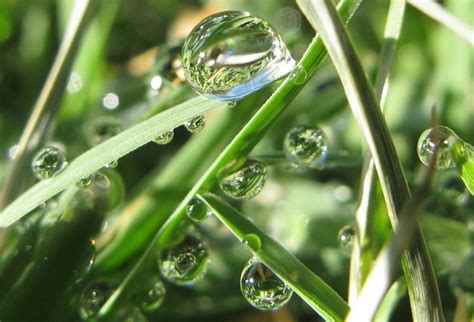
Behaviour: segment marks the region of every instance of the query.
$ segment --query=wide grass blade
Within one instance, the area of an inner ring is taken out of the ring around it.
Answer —
[[[226,106],[227,102],[216,101],[201,97],[197,97],[178,105],[159,114],[128,129],[84,153],[71,162],[63,172],[53,178],[39,182],[19,197],[0,213],[0,227],[5,227],[10,225],[47,200],[83,178],[125,155],[156,138],[159,134],[173,129],[193,117],[215,108]]]

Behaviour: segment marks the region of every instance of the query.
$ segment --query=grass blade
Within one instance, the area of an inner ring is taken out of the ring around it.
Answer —
[[[353,113],[367,141],[379,178],[393,228],[398,226],[399,215],[406,202],[410,199],[410,192],[392,140],[376,99],[370,87],[365,73],[344,27],[336,13],[333,4],[328,0],[314,1],[298,1],[298,3],[314,28],[318,31],[323,39],[340,77]],[[410,297],[413,316],[415,321],[444,321],[436,278],[426,246],[421,232],[418,227],[411,242],[411,246],[402,261]],[[420,303],[419,298],[425,299]]]
[[[200,197],[208,206],[223,224],[242,242],[247,235],[257,236],[260,241],[260,248],[257,250],[253,249],[253,253],[266,265],[287,284],[309,305],[327,321],[342,321],[349,310],[348,306],[336,292],[302,263],[277,242],[269,237],[250,221],[221,199],[211,194],[206,194]]]
[[[226,102],[210,100],[202,97],[198,97],[187,101],[161,113],[128,129],[84,153],[71,162],[63,172],[51,179],[39,182],[19,197],[6,208],[0,215],[0,227],[5,227],[10,225],[25,215],[30,211],[39,205],[63,190],[72,185],[82,178],[98,170],[107,164],[114,161],[156,138],[159,134],[175,128],[191,118],[214,108],[226,106]]]

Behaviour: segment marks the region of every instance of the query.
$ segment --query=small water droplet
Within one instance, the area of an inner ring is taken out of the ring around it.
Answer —
[[[117,108],[119,106],[120,102],[119,96],[116,94],[111,92],[104,95],[102,102],[103,107],[109,110],[113,110]]]
[[[174,136],[174,131],[172,130],[170,131],[164,132],[154,139],[154,142],[160,145],[165,145],[169,143],[173,140]]]
[[[31,164],[33,172],[38,179],[42,180],[50,178],[54,175],[62,171],[67,165],[67,163],[64,152],[60,149],[56,147],[52,146],[47,146],[37,153],[33,159],[32,164]]]
[[[244,268],[241,275],[241,290],[244,297],[251,305],[260,310],[275,310],[286,304],[290,299],[293,293],[293,291],[265,265],[254,258],[251,258]]]
[[[345,225],[338,233],[338,240],[341,247],[345,249],[349,249],[352,248],[355,232],[354,226],[352,225]]]
[[[237,105],[237,101],[235,100],[231,101],[227,101],[229,102],[227,104],[228,108],[233,108]]]
[[[103,166],[106,168],[112,169],[117,167],[119,163],[118,164],[118,160],[115,160]]]
[[[184,123],[185,128],[191,133],[197,133],[201,131],[205,127],[206,121],[204,116],[200,115],[201,116],[197,116],[188,121]]]
[[[187,205],[186,207],[186,211],[187,215],[191,220],[196,221],[196,222],[201,221],[209,217],[211,213],[205,203],[201,201],[201,200],[197,198],[193,198]]]
[[[320,167],[326,158],[328,153],[328,140],[326,135],[320,128],[305,126],[297,126],[290,130],[285,137],[283,146],[285,154],[288,160],[301,167]]]
[[[226,11],[209,16],[198,24],[187,37],[183,46],[182,57],[182,63],[186,79],[193,89],[200,94],[216,99],[229,100],[241,98],[286,75],[291,71],[295,63],[281,38],[267,21],[256,17],[247,12],[235,11]]]
[[[449,128],[444,126],[437,126],[437,127],[425,130],[420,136],[418,141],[417,148],[418,157],[424,165],[429,166],[430,163],[434,155],[435,149],[437,146],[437,158],[435,167],[440,170],[451,168],[455,166],[454,162],[451,155],[449,143],[449,137],[457,138],[456,134]]]
[[[253,159],[248,159],[244,160],[238,160],[223,168],[218,174],[219,184],[224,193],[229,196],[236,199],[250,199],[259,193],[263,188],[266,182],[267,174],[266,165],[261,161]]]
[[[80,188],[85,188],[91,185],[92,181],[92,175],[90,175],[86,177],[79,180],[76,184],[77,187]]]
[[[80,301],[79,314],[83,320],[89,320],[95,316],[96,316],[98,312],[102,306],[106,301],[112,292],[110,284],[104,281],[95,281],[87,286],[84,290],[81,296]]]
[[[290,80],[292,80],[295,85],[300,85],[304,83],[308,77],[308,75],[306,71],[303,66],[299,65],[297,65],[292,71],[289,76]]]
[[[251,234],[246,234],[242,240],[244,244],[245,244],[250,247],[253,251],[259,251],[261,247],[261,240],[259,236],[255,234],[249,233]]]
[[[105,118],[100,118],[94,122],[92,124],[88,130],[88,137],[90,145],[94,146],[103,142],[118,134],[122,131],[122,125],[121,121],[115,118],[111,117],[103,117]]]
[[[154,280],[151,284],[147,284],[141,286],[141,290],[136,292],[133,297],[134,301],[139,308],[145,313],[154,311],[160,307],[164,300],[166,295],[166,290],[162,282],[158,280]]]
[[[206,244],[198,237],[196,235],[188,233],[184,237],[177,245],[162,250],[159,257],[158,264],[163,277],[176,284],[191,284],[202,278],[206,270],[206,267],[209,261],[209,257]]]

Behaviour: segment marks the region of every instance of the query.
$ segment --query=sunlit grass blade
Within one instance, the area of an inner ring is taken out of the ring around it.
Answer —
[[[472,46],[474,45],[474,31],[473,27],[466,23],[461,21],[456,17],[440,5],[440,4],[433,0],[408,0],[408,3],[422,12],[433,19],[437,21],[464,39]]]
[[[210,100],[202,97],[197,97],[165,111],[128,129],[84,153],[71,162],[63,172],[52,178],[38,183],[31,188],[19,197],[6,208],[0,215],[0,227],[5,227],[10,225],[25,215],[30,211],[47,200],[78,181],[83,178],[125,155],[156,138],[159,134],[173,129],[193,117],[215,108],[226,106],[226,102]]]
[[[459,173],[466,187],[473,196],[474,194],[474,147],[468,143],[459,140],[452,143],[451,150],[451,154],[453,158]]]
[[[52,67],[33,109],[32,113],[21,136],[15,157],[7,170],[6,176],[4,182],[0,195],[0,209],[3,209],[9,201],[19,193],[23,187],[23,183],[25,178],[21,173],[28,166],[31,157],[38,146],[42,143],[52,121],[59,108],[59,106],[71,69],[71,67],[78,50],[79,43],[93,12],[96,5],[96,0],[76,1],[72,11],[70,20],[57,55]]]
[[[336,13],[333,4],[328,0],[314,1],[297,1],[309,21],[321,36],[337,70],[353,113],[360,127],[369,147],[379,178],[393,228],[398,227],[398,217],[405,204],[410,198],[410,192],[392,140],[376,99],[361,64],[344,27]],[[444,321],[437,282],[428,252],[421,232],[418,228],[402,261],[410,297],[413,316],[415,321]],[[421,303],[416,299],[420,298],[426,299]]]
[[[242,242],[250,236],[256,241],[259,247],[251,247],[255,256],[256,256],[287,284],[309,305],[327,321],[342,321],[349,310],[348,306],[334,290],[277,242],[269,237],[249,220],[221,199],[211,194],[206,194],[200,197],[225,226]]]

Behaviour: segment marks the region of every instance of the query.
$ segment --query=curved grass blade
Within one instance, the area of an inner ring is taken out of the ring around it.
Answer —
[[[322,37],[337,70],[353,113],[367,141],[379,178],[393,228],[399,225],[399,216],[405,204],[410,198],[410,192],[392,140],[376,99],[368,81],[359,59],[343,25],[337,15],[331,0],[297,1],[309,21]],[[411,301],[412,312],[415,321],[444,321],[439,292],[435,275],[423,236],[419,228],[417,227],[409,249],[403,258],[402,262]],[[418,301],[421,297],[425,301]]]
[[[0,213],[0,227],[5,227],[10,225],[25,215],[39,205],[63,190],[74,184],[79,180],[98,170],[107,164],[114,161],[156,138],[159,134],[173,129],[193,117],[218,107],[227,106],[227,102],[215,101],[202,97],[198,97],[187,101],[161,113],[128,129],[84,153],[71,162],[63,172],[52,178],[38,183],[31,188],[19,197]]]
[[[253,253],[257,257],[287,284],[309,305],[327,321],[342,321],[349,310],[348,306],[344,301],[334,290],[277,242],[268,236],[250,221],[229,205],[224,201],[216,196],[211,194],[206,194],[198,197],[207,204],[217,218],[242,242],[249,235],[260,241],[258,249],[252,247]]]

